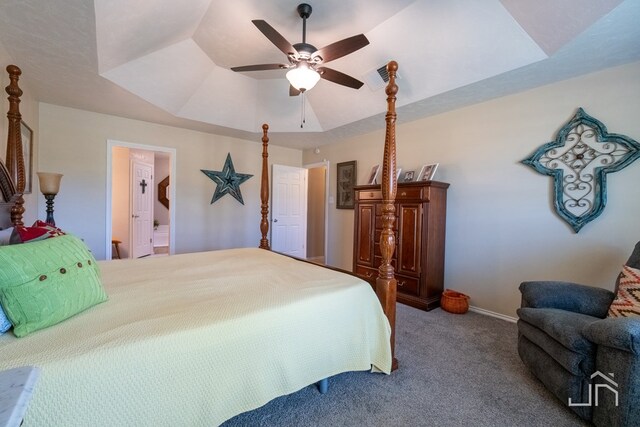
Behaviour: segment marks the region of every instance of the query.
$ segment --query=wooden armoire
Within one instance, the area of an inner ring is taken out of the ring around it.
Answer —
[[[449,184],[435,181],[398,183],[395,203],[396,215],[394,226],[396,245],[392,261],[398,286],[397,301],[425,310],[430,310],[439,306],[441,294],[443,290],[446,218],[446,197]],[[381,262],[381,256],[379,244],[382,226],[382,197],[379,185],[355,186],[355,215],[353,272],[374,286],[378,268]]]

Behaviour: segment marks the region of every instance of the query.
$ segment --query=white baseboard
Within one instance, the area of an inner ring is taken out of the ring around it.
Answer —
[[[501,319],[509,322],[516,323],[518,319],[513,317],[498,313],[477,307],[473,306],[469,306],[469,311],[470,311],[485,315]]]

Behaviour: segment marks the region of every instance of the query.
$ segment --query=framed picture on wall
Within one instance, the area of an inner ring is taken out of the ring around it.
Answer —
[[[25,171],[25,183],[24,194],[30,194],[32,191],[32,171],[33,167],[32,163],[33,159],[33,132],[31,128],[23,121],[21,121],[21,132],[22,152],[24,161]]]
[[[355,199],[354,186],[356,185],[357,169],[356,161],[348,161],[350,162],[337,163],[337,188],[336,195],[337,199],[336,206],[337,209],[354,209]]]
[[[158,195],[157,193],[158,201],[167,209],[169,209],[169,194],[170,176],[166,176],[158,185]]]
[[[417,181],[428,181],[432,180],[434,176],[439,163],[433,163],[435,164],[430,164],[422,166],[420,173],[418,177]]]

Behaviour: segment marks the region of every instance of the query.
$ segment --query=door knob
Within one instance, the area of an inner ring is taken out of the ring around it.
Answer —
[[[132,218],[139,218],[139,216],[137,215],[133,215],[132,213]]]
[[[273,222],[276,223],[279,221],[276,219],[274,219]]]

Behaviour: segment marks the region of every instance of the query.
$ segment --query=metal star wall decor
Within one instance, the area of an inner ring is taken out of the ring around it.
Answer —
[[[246,174],[236,173],[233,164],[233,163],[229,152],[228,154],[222,171],[200,170],[216,183],[216,189],[210,203],[213,204],[222,197],[227,194],[231,195],[242,204],[244,205],[243,199],[241,194],[240,185],[253,176],[250,174]]]
[[[587,114],[583,109],[579,108],[575,115],[558,132],[555,140],[543,145],[522,162],[542,174],[554,177],[554,200],[556,211],[573,229],[577,233],[586,224],[601,215],[606,203],[606,174],[621,170],[640,157],[640,144],[627,136],[609,133],[604,124]]]

